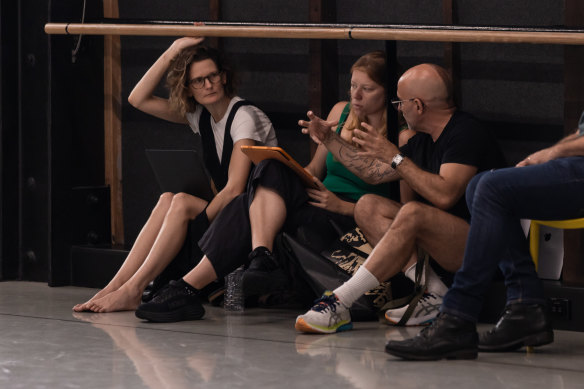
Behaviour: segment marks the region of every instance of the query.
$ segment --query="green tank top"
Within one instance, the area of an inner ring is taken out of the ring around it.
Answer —
[[[327,189],[334,193],[356,201],[364,194],[371,193],[386,197],[389,197],[389,183],[385,183],[376,185],[368,184],[363,181],[347,169],[340,162],[339,163],[329,151],[326,158],[326,163],[327,173],[323,183]],[[350,103],[347,103],[343,110],[336,131],[339,135],[350,111]]]

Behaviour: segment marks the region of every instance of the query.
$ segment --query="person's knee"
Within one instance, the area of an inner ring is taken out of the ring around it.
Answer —
[[[377,213],[377,202],[374,195],[365,194],[356,202],[354,210],[354,218],[357,225],[361,228],[365,227],[370,223],[372,219]]]
[[[468,209],[472,211],[472,206],[477,186],[482,178],[484,174],[476,174],[470,181],[467,186],[465,195]]]
[[[414,232],[426,223],[428,215],[427,210],[427,206],[416,201],[411,201],[406,203],[401,207],[394,220],[391,228]]]
[[[188,194],[180,192],[174,195],[172,198],[171,204],[168,213],[171,214],[183,216],[187,219],[190,213],[199,213],[195,211],[190,212],[190,206],[189,197],[193,197]]]
[[[169,192],[164,192],[166,193],[161,194],[156,205],[155,206],[153,210],[153,213],[159,211],[166,213],[170,206],[171,205],[174,194]]]
[[[496,171],[489,171],[479,177],[473,187],[472,194],[472,199],[467,199],[468,208],[472,215],[473,212],[473,208],[477,206],[481,207],[485,207],[485,204],[490,204],[494,201],[498,203],[505,203],[507,198],[509,200],[508,194],[512,195],[512,191],[506,190],[505,186],[501,185],[501,181]],[[470,194],[467,190],[467,196]]]

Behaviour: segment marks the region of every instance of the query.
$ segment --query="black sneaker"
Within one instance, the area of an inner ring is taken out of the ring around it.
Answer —
[[[175,281],[171,281],[166,287],[159,291],[150,302],[141,304],[136,311],[135,314],[138,318],[154,322],[174,322],[200,319],[204,316],[205,312],[199,297],[199,291],[194,288],[181,279]]]
[[[263,246],[260,246],[255,249],[248,255],[249,265],[247,269],[252,271],[269,272],[276,270],[280,267],[274,255],[270,250]]]
[[[479,341],[479,350],[489,352],[500,352],[517,350],[524,346],[528,346],[532,347],[545,345],[553,342],[554,336],[551,323],[545,305],[541,304],[524,304],[517,303],[506,306],[504,313],[497,323],[491,330],[480,334]]]
[[[150,282],[143,292],[141,300],[143,304],[144,303],[150,302],[154,297],[157,294],[169,283],[167,281],[166,285],[162,285],[160,281],[156,279],[154,281]]]
[[[425,328],[413,338],[401,341],[388,341],[385,347],[385,351],[390,354],[409,360],[428,360],[451,359],[476,359],[478,352],[477,346],[478,342],[478,337],[475,324],[471,322],[455,316],[444,313],[440,313],[430,326]]]
[[[242,278],[242,287],[245,297],[254,296],[267,294],[273,292],[287,289],[288,285],[288,279],[285,272],[280,266],[272,252],[264,247],[258,247],[251,252],[248,257],[250,263],[248,267],[245,271]]]

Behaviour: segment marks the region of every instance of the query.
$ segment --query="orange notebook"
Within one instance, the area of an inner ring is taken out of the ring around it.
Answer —
[[[241,148],[242,152],[248,156],[253,163],[257,164],[265,159],[275,159],[285,164],[297,174],[302,180],[306,186],[318,189],[318,186],[315,181],[316,178],[307,171],[287,153],[281,147],[261,146],[249,146],[243,145]]]

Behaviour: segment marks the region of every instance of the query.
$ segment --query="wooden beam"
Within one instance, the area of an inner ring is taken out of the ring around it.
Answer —
[[[112,245],[123,245],[124,239],[122,193],[121,126],[121,49],[120,36],[106,35],[104,39],[104,142],[105,164],[105,182],[110,188]],[[104,17],[113,18],[119,18],[118,0],[104,0]]]
[[[432,42],[509,43],[584,45],[584,32],[558,31],[536,31],[496,30],[484,28],[453,30],[434,28],[403,28],[381,27],[325,27],[255,26],[233,26],[193,25],[141,24],[71,23],[46,23],[44,32],[52,34],[119,35],[148,36],[197,36],[220,37],[261,38],[272,39],[276,38],[299,39],[344,39],[409,41]]]

